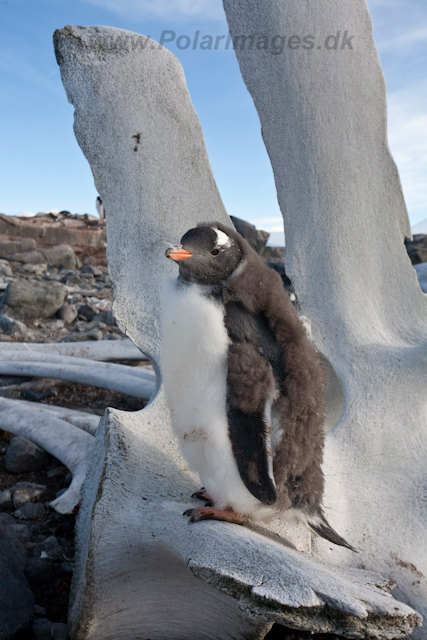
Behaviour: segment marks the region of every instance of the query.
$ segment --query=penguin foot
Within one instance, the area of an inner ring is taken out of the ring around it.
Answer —
[[[193,493],[191,497],[194,498],[207,501],[205,506],[207,506],[212,507],[214,504],[212,499],[210,496],[202,486],[201,490],[197,491],[198,492]]]
[[[213,519],[242,525],[247,522],[247,517],[242,514],[232,511],[231,509],[227,510],[221,510],[208,506],[203,507],[198,507],[186,510],[183,514],[184,515],[190,516],[189,523],[197,522],[203,520]]]

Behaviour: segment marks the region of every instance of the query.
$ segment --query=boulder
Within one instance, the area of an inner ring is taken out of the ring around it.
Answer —
[[[23,545],[14,534],[10,525],[0,521],[0,640],[10,640],[30,627],[34,616],[34,598],[23,572],[26,561],[26,553]]]
[[[43,214],[30,218],[21,218],[17,216],[8,216],[0,213],[0,234],[8,236],[8,240],[16,240],[31,239],[40,246],[54,246],[64,244],[75,246],[97,248],[105,248],[106,242],[105,222],[87,215],[71,215],[66,212],[57,215]],[[13,253],[21,252],[28,249],[16,249]]]
[[[268,232],[256,229],[256,227],[250,223],[234,216],[230,216],[236,230],[250,245],[257,253],[261,254],[267,242],[270,235]]]
[[[405,245],[409,256],[413,265],[425,262],[427,262],[427,235],[421,234],[414,234],[412,241],[405,238]]]
[[[17,239],[13,239],[6,236],[0,236],[0,258],[8,258],[14,254],[30,251],[36,247],[36,243],[34,239],[29,238]]]
[[[21,436],[13,437],[7,449],[5,460],[6,469],[8,473],[18,474],[39,471],[47,467],[50,460],[50,455],[32,442]]]
[[[20,253],[15,253],[9,256],[9,260],[32,264],[43,264],[47,263],[52,265],[57,268],[74,269],[78,263],[73,249],[68,245],[62,244],[54,247],[38,248]]]
[[[3,296],[0,309],[2,314],[13,319],[20,320],[25,322],[37,319],[47,319],[53,316],[62,306],[68,295],[68,289],[62,284],[55,281],[38,281],[32,280],[26,281],[22,280],[11,282],[8,286]]]

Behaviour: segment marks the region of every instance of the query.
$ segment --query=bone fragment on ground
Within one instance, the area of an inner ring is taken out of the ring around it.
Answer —
[[[101,418],[100,416],[76,410],[49,404],[44,404],[23,400],[12,400],[9,402],[15,402],[18,410],[21,406],[29,409],[33,412],[44,412],[47,414],[55,415],[64,421],[86,431],[92,435],[95,435],[97,429]]]
[[[122,340],[89,341],[78,343],[14,343],[13,346],[9,343],[0,344],[0,355],[7,349],[13,349],[15,351],[26,351],[36,353],[48,353],[85,358],[101,361],[116,360],[134,360],[139,361],[147,358],[132,342],[128,337]]]
[[[80,491],[82,483],[88,470],[94,439],[92,435],[53,415],[48,417],[46,412],[35,412],[32,407],[18,406],[16,401],[0,398],[0,429],[22,436],[33,442],[58,459],[70,470],[73,476],[71,484],[65,493],[50,503],[59,513],[71,513],[80,500]]]
[[[82,358],[71,356],[60,355],[51,353],[23,351],[23,350],[16,351],[13,347],[9,349],[7,347],[1,350],[2,360],[6,362],[30,362],[62,365],[66,369],[69,365],[89,368],[101,372],[109,373],[113,374],[119,378],[123,375],[134,376],[150,382],[154,384],[156,380],[154,372],[139,367],[135,367],[119,364],[108,363],[93,361],[86,358]]]
[[[94,366],[62,365],[58,363],[41,363],[22,360],[18,362],[11,360],[4,360],[0,362],[0,375],[9,375],[43,377],[56,378],[60,380],[65,380],[107,389],[144,399],[150,399],[155,386],[153,382],[139,377],[127,374],[117,375],[117,373],[98,369],[98,363],[94,363]]]

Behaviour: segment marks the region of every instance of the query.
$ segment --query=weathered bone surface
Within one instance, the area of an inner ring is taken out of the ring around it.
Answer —
[[[124,375],[136,377],[152,383],[153,386],[157,378],[153,372],[144,368],[110,363],[98,362],[94,362],[86,358],[82,358],[71,356],[60,355],[52,353],[36,352],[35,353],[21,350],[17,351],[14,348],[10,349],[2,349],[0,352],[2,357],[2,361],[9,362],[30,362],[61,365],[66,369],[68,365],[83,367],[88,369],[110,374],[112,379],[117,379]]]
[[[352,637],[366,636],[390,638],[405,635],[420,622],[416,613],[387,595],[383,580],[360,570],[335,570],[314,562],[275,537],[274,530],[288,531],[278,523],[257,531],[212,521],[190,526],[180,513],[189,505],[188,496],[199,487],[198,480],[186,470],[173,439],[162,389],[144,411],[130,415],[112,409],[96,436],[96,453],[85,487],[78,527],[78,549],[70,618],[72,639],[135,639],[140,637],[185,639],[262,638],[274,620],[315,631],[334,630]],[[91,166],[97,188],[107,209],[108,257],[116,298],[113,310],[121,326],[157,368],[160,344],[159,292],[164,278],[177,272],[163,256],[168,241],[177,242],[182,234],[197,222],[216,219],[229,223],[210,169],[201,130],[187,91],[181,66],[173,55],[151,41],[131,33],[104,27],[68,27],[55,33],[56,52],[68,98],[75,107],[75,135]],[[307,548],[308,534],[293,534],[295,542]]]
[[[103,340],[101,341],[86,341],[75,343],[13,343],[15,344],[7,343],[0,344],[0,354],[7,350],[8,351],[12,350],[17,352],[38,353],[48,354],[49,353],[67,356],[72,356],[102,361],[117,360],[144,360],[146,357],[132,342],[128,337],[126,339],[118,341]]]
[[[137,376],[124,373],[120,375],[116,372],[101,368],[102,364],[106,367],[110,366],[103,363],[94,363],[91,367],[86,361],[84,366],[73,364],[62,364],[58,362],[40,362],[26,361],[23,356],[19,361],[8,360],[6,355],[4,361],[0,362],[0,375],[32,376],[53,378],[91,385],[115,391],[144,399],[150,399],[156,384],[151,380]]]
[[[35,411],[31,408],[14,401],[0,398],[0,428],[28,439],[44,449],[60,460],[71,472],[73,476],[72,482],[66,492],[49,504],[61,513],[71,513],[80,500],[80,491],[82,483],[88,470],[94,440],[93,436],[54,415],[47,416],[47,412]]]
[[[20,407],[30,408],[33,413],[45,412],[45,414],[55,415],[62,420],[81,429],[94,436],[101,420],[100,416],[80,411],[54,405],[45,404],[41,404],[34,402],[22,400],[10,400],[9,403],[13,402],[17,408],[18,412]],[[52,437],[55,443],[57,442],[57,438],[54,432],[52,432]]]
[[[270,41],[277,34],[317,34],[314,50],[304,50],[302,39],[296,51],[288,46],[282,56],[267,51],[235,48],[241,71],[259,114],[265,143],[271,160],[286,231],[286,270],[293,282],[302,312],[310,318],[315,343],[335,369],[344,392],[344,409],[339,423],[327,436],[325,463],[327,516],[333,526],[359,549],[359,563],[398,582],[396,595],[425,615],[427,611],[427,411],[427,389],[425,380],[427,325],[427,301],[420,288],[404,246],[404,237],[412,237],[398,174],[387,144],[385,83],[372,35],[372,24],[365,0],[319,0],[312,2],[265,0],[247,0],[223,0],[232,37],[242,34],[263,34]],[[340,550],[320,541],[315,544],[320,556],[343,566],[356,560]],[[326,36],[339,32],[337,49],[325,49]],[[418,630],[416,638],[427,638],[427,630]]]

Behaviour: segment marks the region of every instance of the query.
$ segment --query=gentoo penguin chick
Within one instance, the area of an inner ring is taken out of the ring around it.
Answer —
[[[166,257],[179,264],[179,278],[167,280],[162,293],[163,342],[161,364],[165,392],[173,427],[183,454],[191,468],[200,475],[205,489],[196,495],[209,501],[208,505],[186,511],[192,521],[218,519],[243,524],[247,519],[268,520],[278,515],[300,520],[310,531],[336,544],[352,549],[350,545],[329,526],[322,509],[324,479],[321,466],[324,438],[325,381],[320,359],[283,287],[280,275],[267,267],[257,254],[237,232],[217,222],[191,229],[182,237],[180,246],[166,250]]]

